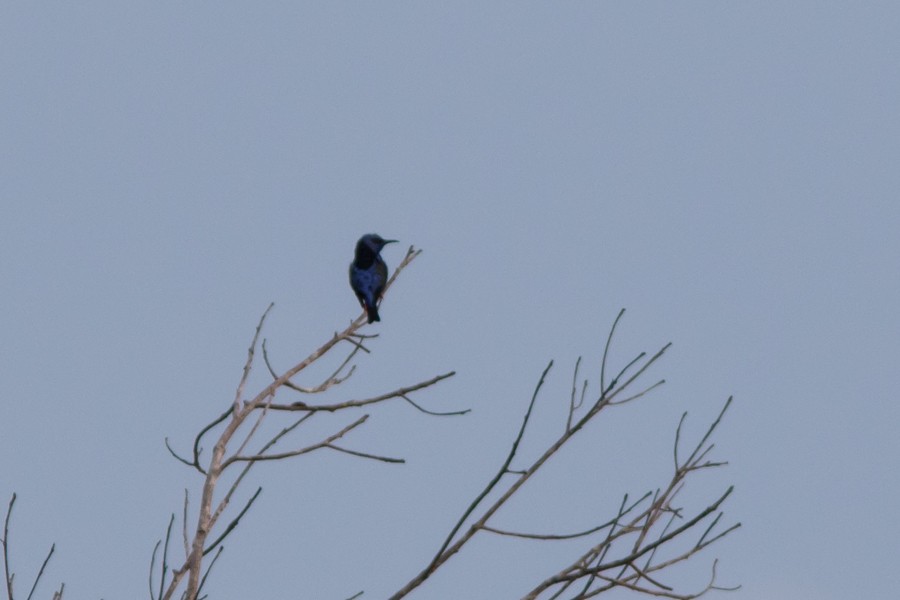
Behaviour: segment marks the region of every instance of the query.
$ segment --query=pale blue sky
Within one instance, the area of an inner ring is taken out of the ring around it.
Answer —
[[[356,237],[370,230],[402,241],[383,254],[394,267],[410,243],[425,250],[385,301],[373,353],[335,399],[385,391],[452,369],[459,375],[418,399],[432,407],[473,408],[463,419],[430,419],[398,404],[381,413],[347,446],[408,458],[397,467],[326,454],[259,468],[250,485],[263,485],[263,496],[227,545],[208,590],[213,598],[342,599],[364,588],[366,600],[388,596],[424,565],[460,512],[502,461],[539,374],[549,358],[557,361],[539,408],[531,451],[560,431],[575,359],[581,354],[594,383],[605,333],[620,307],[628,308],[613,358],[620,362],[672,340],[674,347],[652,374],[669,382],[642,403],[598,422],[499,518],[498,525],[541,530],[585,528],[613,513],[622,492],[639,493],[665,482],[677,416],[690,410],[689,431],[697,435],[731,393],[737,401],[718,435],[716,453],[732,466],[696,482],[699,502],[735,483],[726,516],[745,527],[696,561],[682,580],[702,584],[716,555],[721,583],[745,586],[731,597],[752,600],[888,598],[900,587],[900,523],[891,499],[900,492],[900,411],[897,393],[900,226],[900,6],[893,2],[615,3],[106,3],[4,3],[0,9],[0,367],[4,386],[0,434],[0,501],[19,492],[13,532],[16,568],[24,586],[52,541],[58,546],[42,590],[65,580],[68,598],[145,599],[148,556],[188,485],[196,499],[199,481],[164,451],[164,436],[181,448],[231,401],[254,325],[270,300],[277,303],[265,332],[279,365],[299,359],[360,312],[345,277]],[[457,557],[412,599],[515,599],[574,553],[485,538]]]

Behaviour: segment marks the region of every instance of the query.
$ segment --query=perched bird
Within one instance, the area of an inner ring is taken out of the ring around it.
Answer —
[[[387,266],[379,253],[386,244],[397,242],[397,240],[386,240],[377,234],[366,234],[359,239],[356,245],[354,259],[350,266],[349,272],[350,284],[360,303],[367,313],[369,323],[380,320],[377,307],[382,295],[387,279],[388,271]]]

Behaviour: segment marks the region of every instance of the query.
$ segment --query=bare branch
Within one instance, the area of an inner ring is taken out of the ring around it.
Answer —
[[[601,395],[605,394],[607,389],[605,381],[605,374],[607,361],[612,339],[618,324],[625,312],[625,308],[622,308],[616,317],[610,329],[605,346],[601,362],[600,387],[601,391]],[[609,387],[615,387],[612,382]]]
[[[711,538],[702,543],[698,543],[695,548],[699,550],[704,548],[714,543],[720,539],[725,537],[730,533],[740,528],[743,525],[739,522],[734,524],[722,532]]]
[[[14,574],[11,574],[8,552],[9,540],[9,523],[13,507],[17,496],[13,493],[9,502],[4,524],[4,529],[2,541],[3,553],[5,580],[8,600],[14,600],[13,591],[13,580]]]
[[[351,450],[332,444],[328,444],[324,447],[351,455],[363,458],[371,459],[383,462],[398,464],[402,464],[406,462],[405,459],[388,457]]]
[[[627,493],[623,501],[623,505],[616,517],[598,526],[579,532],[568,534],[534,534],[513,532],[499,529],[486,525],[482,527],[483,530],[497,534],[507,536],[538,540],[567,540],[581,537],[585,537],[608,528],[615,527],[622,516],[626,515],[639,505],[651,495],[651,492],[647,492],[625,510],[624,505],[627,501]]]
[[[541,376],[536,386],[519,431],[504,462],[493,478],[464,513],[448,536],[440,550],[433,560],[432,565],[436,566],[457,532],[469,516],[481,502],[499,482],[503,475],[507,473],[508,469],[516,455],[520,443],[523,437],[532,413],[533,408],[540,390],[545,382],[546,377],[553,365],[553,361],[550,361]],[[525,473],[521,477],[526,477]]]
[[[168,437],[164,438],[165,447],[173,457],[184,464],[188,466],[194,467],[196,464],[184,458],[177,454],[170,444]]]
[[[218,519],[230,502],[230,500],[244,478],[256,462],[247,462],[242,470],[230,487],[216,509],[209,517],[209,528],[211,529],[216,523]],[[284,428],[264,445],[259,453],[260,455],[276,444],[282,438],[311,417],[315,413],[308,413],[289,426]],[[220,471],[224,471],[224,466],[221,466]]]
[[[200,431],[195,438],[193,448],[194,459],[193,464],[194,468],[204,475],[208,473],[199,465],[199,459],[202,449],[200,443],[204,435],[221,423],[230,415],[232,414],[232,408],[230,407],[213,421],[200,430]]]
[[[161,567],[160,585],[158,589],[163,590],[165,587],[165,583],[168,567],[167,556],[172,527],[174,522],[174,514],[172,514],[166,532],[165,540],[163,546],[163,553]]]
[[[356,333],[352,333],[344,340],[355,346],[357,350],[360,350],[368,354],[372,353],[368,348],[364,346],[361,340],[365,339],[369,339],[378,337],[377,334],[373,335],[364,335]]]
[[[266,318],[269,313],[274,306],[274,303],[270,303],[260,319],[248,350],[248,356],[244,367],[242,376],[236,391],[233,407],[235,413],[238,411],[243,394],[243,391],[251,371],[256,347],[259,336]]]
[[[566,426],[567,432],[571,427],[571,426],[575,411],[583,404],[584,396],[584,392],[586,389],[586,381],[582,393],[581,398],[577,405],[575,399],[576,395],[578,374],[580,365],[582,358],[580,355],[576,361],[576,362],[573,374],[572,388]]]
[[[230,501],[230,499],[255,462],[247,462],[241,472],[236,478],[220,503],[216,510],[210,518],[210,526],[214,525]],[[276,444],[285,436],[314,415],[316,413],[308,413],[294,422],[294,423],[283,429],[266,443],[258,453],[263,454],[270,448]]]
[[[606,399],[608,402],[612,402],[613,398],[627,388],[636,380],[665,353],[672,345],[671,342],[665,345],[655,354],[648,360],[644,364],[639,370],[609,395]],[[617,383],[619,378],[624,375],[625,371],[632,365],[645,356],[645,353],[641,353],[621,371],[614,381]],[[611,381],[611,386],[614,386]]]
[[[234,453],[236,455],[243,453],[253,437],[259,429],[268,413],[272,398],[270,397],[269,402],[262,406],[256,421],[253,425],[243,441]],[[223,462],[222,468],[223,472],[227,468],[228,464]],[[251,416],[248,413],[246,417]]]
[[[183,509],[182,532],[185,556],[186,560],[190,553],[188,535],[187,526],[188,520],[189,498],[188,488],[185,489]]]
[[[586,406],[587,379],[579,386],[580,357],[576,360],[568,402],[565,431],[525,468],[512,468],[553,361],[543,370],[504,462],[456,520],[434,557],[390,600],[399,600],[418,587],[481,531],[530,540],[560,540],[589,539],[590,548],[568,566],[538,584],[526,598],[561,598],[564,592],[573,599],[591,598],[616,586],[659,597],[694,598],[712,589],[726,589],[715,586],[715,567],[709,585],[696,595],[679,595],[659,573],[669,566],[685,560],[740,527],[739,523],[715,534],[722,517],[720,507],[733,491],[732,486],[702,511],[673,505],[691,472],[728,464],[711,458],[715,446],[709,440],[731,402],[731,398],[684,463],[680,463],[679,446],[684,415],[676,430],[674,454],[675,470],[668,484],[629,503],[627,493],[613,518],[576,533],[524,533],[492,526],[491,519],[564,445],[607,407],[623,405],[642,398],[664,383],[664,379],[648,386],[638,382],[672,345],[668,343],[652,355],[642,352],[625,364],[610,381],[606,381],[613,336],[625,310],[618,312],[607,337],[600,366],[600,394]],[[445,416],[468,414],[470,409],[443,412],[426,409],[411,395],[456,374],[452,371],[378,396],[326,403],[276,402],[276,395],[283,387],[304,394],[318,394],[341,384],[355,372],[354,358],[358,358],[375,335],[359,333],[367,324],[364,312],[311,353],[283,372],[277,371],[270,360],[266,339],[261,342],[262,358],[272,380],[249,399],[244,396],[264,323],[273,305],[268,306],[256,326],[232,406],[195,436],[192,461],[177,454],[166,439],[166,448],[178,460],[205,475],[193,538],[187,533],[188,497],[185,493],[183,533],[186,557],[182,567],[172,570],[171,582],[166,583],[170,522],[163,550],[160,600],[173,600],[181,581],[187,580],[186,588],[177,598],[201,600],[200,593],[213,565],[223,551],[222,541],[238,526],[262,491],[260,487],[224,528],[218,525],[248,471],[258,462],[283,460],[325,449],[379,462],[400,463],[404,460],[343,447],[343,439],[369,419],[367,413],[313,444],[273,452],[272,447],[313,415],[378,405],[399,398],[426,415]],[[305,386],[293,381],[342,342],[352,345],[325,379],[314,378],[315,385]],[[302,416],[276,434],[254,453],[256,435],[263,436],[262,422],[288,412],[299,412]],[[670,558],[673,541],[713,518],[694,545]],[[216,441],[206,466],[200,466],[201,441],[216,428]],[[421,252],[412,247],[386,284],[386,292],[402,270]],[[228,491],[213,505],[222,474],[228,475]],[[215,556],[203,572],[203,559],[216,550]],[[159,543],[150,562],[152,571]],[[240,462],[236,472],[225,472]],[[257,411],[255,422],[248,420]]]
[[[212,558],[208,567],[202,577],[199,584],[197,589],[196,596],[198,596],[202,590],[210,573],[216,562],[223,552],[224,548],[220,546],[214,557]]]
[[[40,580],[44,573],[46,567],[55,550],[55,544],[52,544],[50,549],[40,568],[38,573],[34,581],[31,589],[27,597],[27,600],[31,600],[38,584]]]
[[[450,546],[456,535],[469,517],[506,474],[515,456],[531,415],[538,394],[554,361],[550,361],[541,376],[533,394],[518,434],[504,463],[482,491],[468,507],[452,529],[441,547],[428,566],[424,569],[403,588],[392,596],[390,600],[398,600],[420,585],[442,564],[460,549],[483,525],[494,511],[508,498],[509,492],[490,508],[482,519],[468,530],[457,542]],[[518,482],[523,482],[528,477],[528,473],[519,476]]]
[[[227,459],[223,464],[223,469],[235,462],[257,462],[269,460],[279,460],[291,457],[302,455],[327,446],[336,440],[341,438],[350,431],[361,425],[368,419],[369,415],[363,415],[363,416],[321,442],[296,450],[273,454],[258,454],[250,456],[235,455]]]
[[[628,566],[636,572],[639,577],[638,579],[642,578],[648,581],[659,588],[666,591],[671,592],[673,591],[673,588],[655,580],[649,576],[650,575],[639,568],[634,563],[630,563]]]
[[[356,366],[352,366],[345,376],[341,377],[340,374],[350,361],[356,355],[359,350],[369,351],[360,344],[350,339],[347,340],[354,344],[354,348],[328,378],[317,386],[309,388],[299,386],[289,381],[285,382],[285,387],[306,394],[311,394],[320,393],[347,380],[354,373]],[[262,346],[264,362],[272,377],[277,380],[278,376],[270,362],[266,345],[266,340],[263,340]]]
[[[710,514],[716,511],[721,504],[733,492],[733,485],[719,499],[681,526],[630,553],[626,556],[589,568],[577,566],[578,561],[560,573],[547,579],[536,587],[526,598],[535,599],[543,591],[561,582],[581,579],[586,576],[593,574],[602,579],[608,580],[607,576],[600,576],[602,572],[621,567],[631,565],[641,557],[692,528]],[[615,579],[617,585],[624,581],[620,577]],[[688,555],[695,553],[698,549],[695,547]]]
[[[383,296],[389,290],[400,273],[407,266],[418,256],[422,253],[421,249],[415,249],[411,244],[404,258],[386,283]]]
[[[249,400],[244,395],[264,323],[273,305],[269,305],[259,320],[247,352],[247,357],[232,405],[194,437],[192,461],[177,454],[167,441],[167,448],[177,460],[192,467],[204,476],[193,537],[188,535],[186,525],[183,532],[186,546],[186,559],[180,567],[171,571],[172,577],[164,590],[160,590],[160,600],[174,600],[180,585],[187,578],[186,589],[178,593],[179,598],[198,600],[200,589],[210,571],[203,572],[203,557],[220,545],[224,537],[237,526],[257,496],[250,500],[213,543],[206,543],[239,486],[254,464],[261,461],[285,459],[319,449],[329,449],[359,457],[387,462],[402,462],[401,460],[344,448],[333,443],[366,420],[366,416],[319,443],[297,450],[269,454],[269,449],[286,435],[317,413],[373,404],[392,398],[402,398],[426,413],[433,413],[418,406],[407,395],[452,376],[452,372],[379,397],[329,406],[306,407],[302,402],[282,406],[274,403],[275,396],[282,387],[306,393],[316,393],[342,383],[354,372],[350,362],[360,351],[369,352],[363,342],[377,336],[358,332],[367,323],[363,314],[291,368],[278,375],[269,359],[265,341],[261,343],[263,359],[273,380]],[[354,346],[330,376],[317,386],[310,388],[296,385],[291,379],[327,354],[342,341]],[[285,412],[297,411],[305,414],[274,436],[255,454],[244,456],[244,450],[261,430],[262,421],[274,410]],[[244,463],[222,498],[213,506],[213,500],[219,480],[228,468],[237,463]],[[206,466],[200,466],[201,444],[204,437],[222,424]],[[234,437],[256,410],[261,410],[255,423],[235,451],[232,446]],[[385,286],[385,292],[389,289],[399,274],[420,252],[411,247]],[[188,514],[186,496],[184,510],[185,522]]]
[[[608,337],[601,366],[601,394],[581,418],[575,419],[575,412],[583,403],[587,382],[583,385],[581,399],[577,401],[579,359],[576,363],[568,403],[566,430],[528,468],[513,471],[510,465],[524,434],[537,395],[547,374],[545,370],[526,411],[525,419],[504,465],[470,504],[430,563],[390,599],[399,600],[420,585],[479,531],[483,530],[500,535],[537,540],[557,540],[583,538],[605,531],[605,537],[563,570],[540,583],[526,598],[535,600],[547,590],[552,600],[572,593],[570,586],[577,582],[580,588],[572,598],[577,599],[593,597],[614,587],[625,587],[653,595],[680,597],[673,589],[660,581],[654,573],[672,562],[654,563],[657,550],[692,529],[717,510],[732,492],[732,487],[705,509],[688,518],[683,518],[682,509],[671,504],[684,485],[685,478],[693,471],[725,464],[705,458],[714,446],[707,441],[721,418],[721,414],[686,464],[679,464],[676,448],[676,468],[669,485],[653,494],[648,492],[629,506],[626,495],[615,517],[598,526],[572,534],[545,534],[523,533],[498,528],[488,524],[493,515],[564,445],[606,407],[622,405],[641,398],[664,383],[660,381],[626,397],[626,391],[654,365],[672,344],[666,344],[651,356],[642,352],[624,366],[610,382],[606,382],[606,368],[613,333],[621,316],[620,311]],[[507,474],[516,477],[491,505],[483,509],[481,504]],[[715,523],[694,547],[672,560],[685,560],[713,541],[709,537]],[[616,540],[635,537],[624,556],[615,556],[610,549],[622,547]],[[635,514],[638,506],[652,496],[652,500],[639,514]],[[737,527],[732,527],[714,538],[719,539]],[[464,524],[473,521],[462,534]],[[656,524],[664,524],[659,531]],[[646,562],[638,567],[638,560]]]
[[[269,406],[270,410],[277,411],[314,411],[333,412],[350,408],[356,408],[378,403],[395,398],[401,398],[415,391],[426,388],[455,375],[455,370],[412,385],[370,398],[361,400],[353,400],[327,405],[311,405],[301,402],[295,402],[289,405],[273,404]],[[464,414],[466,411],[445,413],[449,415]]]
[[[153,583],[157,552],[162,542],[161,540],[157,540],[152,553],[151,557],[148,583],[151,600],[155,600],[157,598],[161,598],[162,593],[162,589],[160,589],[158,597],[154,592]]]
[[[465,409],[457,411],[449,411],[445,412],[431,411],[424,408],[413,401],[405,394],[399,396],[420,411],[431,416],[460,416],[471,412],[471,409]]]
[[[674,446],[674,467],[677,472],[680,468],[680,464],[678,456],[678,450],[680,442],[680,438],[682,427],[686,419],[688,412],[683,412],[678,425],[676,431]]]
[[[3,536],[0,540],[3,550],[4,576],[8,600],[14,600],[14,585],[15,573],[11,572],[9,553],[9,526],[13,508],[17,498],[17,494],[13,493],[9,502],[4,522],[3,532]],[[52,544],[50,549],[43,561],[28,593],[27,600],[31,600],[51,558],[55,551],[55,544]],[[60,587],[60,598],[62,589]]]
[[[732,403],[733,397],[729,397],[719,414],[713,423],[712,423],[703,437],[697,445],[695,449],[687,460],[685,464],[689,464],[693,462],[697,454],[713,433],[720,423],[725,413]]]
[[[241,519],[246,513],[255,501],[263,489],[260,486],[236,517],[232,520],[219,537],[215,540],[204,550],[203,554],[206,555],[214,548],[223,542],[226,537],[232,532],[239,523]]]

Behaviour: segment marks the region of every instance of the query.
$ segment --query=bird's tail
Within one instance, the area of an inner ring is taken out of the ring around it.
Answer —
[[[377,305],[373,304],[369,304],[368,301],[365,306],[368,318],[368,323],[372,323],[378,321],[380,321],[380,317],[378,313]]]

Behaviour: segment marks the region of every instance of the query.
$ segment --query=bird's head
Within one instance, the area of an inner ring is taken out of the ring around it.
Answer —
[[[363,246],[369,249],[376,254],[380,253],[381,249],[387,244],[397,242],[397,240],[386,240],[377,234],[366,234],[359,239],[358,246]]]

